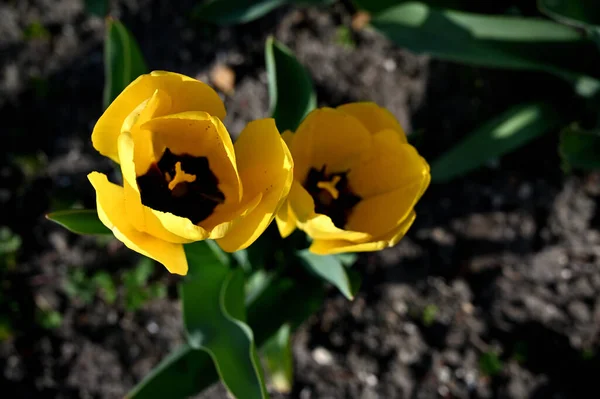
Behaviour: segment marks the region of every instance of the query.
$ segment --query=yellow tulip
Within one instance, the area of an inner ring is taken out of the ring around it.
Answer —
[[[156,71],[140,77],[128,86],[114,101],[97,122],[92,135],[93,145],[99,152],[120,164],[123,180],[123,187],[110,182],[104,174],[93,172],[87,177],[95,188],[99,218],[126,246],[161,263],[172,273],[186,274],[188,268],[182,244],[214,238],[223,250],[230,252],[245,248],[255,241],[271,222],[288,193],[293,179],[293,164],[291,156],[272,119],[257,120],[247,125],[234,145],[222,121],[225,116],[224,105],[214,90],[200,81],[175,73]]]
[[[334,109],[330,108],[317,109],[309,114],[294,133],[287,131],[283,134],[294,160],[294,180],[289,196],[278,212],[276,220],[281,235],[287,238],[297,227],[305,232],[313,239],[309,251],[321,255],[349,252],[376,251],[396,244],[405,234],[415,219],[414,207],[430,183],[429,165],[407,141],[404,130],[390,112],[372,103],[364,102],[347,104]]]

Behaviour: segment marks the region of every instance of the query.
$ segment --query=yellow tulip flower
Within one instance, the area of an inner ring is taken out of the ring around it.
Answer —
[[[349,252],[376,251],[396,244],[405,234],[415,219],[414,207],[430,183],[429,165],[407,141],[404,130],[390,112],[372,102],[346,104],[335,109],[329,108],[316,109],[309,114],[294,133],[287,131],[283,134],[294,160],[294,181],[287,200],[279,210],[276,220],[281,236],[286,237],[298,227],[312,237],[311,252],[322,255]]]
[[[272,119],[258,120],[247,124],[234,145],[222,121],[225,116],[224,105],[214,90],[200,81],[175,73],[155,71],[132,82],[113,102],[97,122],[92,135],[93,145],[99,152],[120,164],[123,177],[123,187],[110,182],[104,174],[93,172],[88,177],[95,189],[99,218],[126,246],[161,263],[172,273],[186,274],[188,268],[182,244],[213,238],[228,253],[245,248],[255,241],[271,222],[288,193],[293,179],[293,164],[291,156]]]

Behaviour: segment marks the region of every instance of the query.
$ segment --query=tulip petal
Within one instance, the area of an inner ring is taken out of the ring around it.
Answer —
[[[394,230],[406,220],[412,212],[415,205],[428,185],[430,179],[429,174],[424,173],[421,179],[390,192],[362,200],[355,206],[348,220],[346,228],[369,233],[373,237],[380,237]]]
[[[178,243],[188,243],[192,241],[188,238],[179,236],[165,228],[152,209],[142,204],[141,196],[136,181],[136,174],[133,160],[134,154],[134,140],[129,132],[123,132],[119,137],[119,157],[121,161],[121,169],[123,177],[123,186],[124,204],[126,212],[126,217],[136,230],[147,233],[151,235],[169,242]]]
[[[181,244],[170,243],[148,234],[138,231],[130,224],[126,214],[125,200],[123,188],[108,181],[106,175],[96,172],[92,172],[87,176],[96,191],[98,214],[101,221],[112,231],[116,238],[123,242],[127,247],[143,255],[151,258],[161,263],[172,273],[186,275],[188,268],[187,261]]]
[[[402,127],[392,113],[386,109],[372,102],[357,102],[347,104],[337,107],[337,109],[353,116],[360,121],[367,130],[373,134],[385,129],[390,129],[396,131],[402,142],[407,143],[406,136]]]
[[[331,218],[325,215],[315,213],[315,206],[313,198],[310,195],[295,179],[288,197],[290,209],[300,228],[313,238],[338,239],[345,239],[353,241],[357,241],[366,240],[370,238],[369,234],[356,231],[352,231],[341,229],[335,226]]]
[[[262,194],[261,202],[237,223],[233,225],[226,235],[216,242],[226,251],[231,252],[245,248],[255,241],[272,221],[276,213],[288,194],[293,180],[293,163],[291,155],[285,143],[280,136],[273,119],[269,118],[250,122],[241,133],[235,144],[239,171],[244,189],[244,198],[253,198],[257,195]]]
[[[416,216],[413,210],[410,215],[393,231],[382,237],[374,241],[363,243],[356,243],[345,240],[314,240],[309,249],[312,252],[316,254],[323,255],[335,254],[349,252],[364,252],[380,250],[395,245],[406,233],[414,221]]]
[[[279,231],[282,238],[285,238],[292,234],[296,228],[297,220],[293,212],[291,211],[289,201],[286,200],[282,205],[278,212],[276,216],[276,223]]]
[[[311,112],[301,124],[294,135],[292,145],[290,149],[294,158],[295,166],[295,179],[301,182],[305,179],[310,168],[321,169],[325,164],[329,173],[345,171],[358,161],[361,155],[368,152],[371,146],[371,136],[367,129],[354,117],[346,113],[330,108],[321,108]]]
[[[358,163],[352,166],[348,175],[349,184],[354,192],[363,198],[367,198],[389,192],[413,182],[422,180],[425,174],[429,175],[429,167],[425,160],[418,154],[414,147],[401,141],[395,131],[387,129],[373,135],[373,143],[370,154]]]
[[[94,148],[104,155],[119,163],[118,154],[117,139],[122,129],[122,125],[129,114],[138,107],[141,103],[150,98],[157,89],[166,92],[173,101],[168,113],[177,113],[194,110],[206,112],[222,120],[226,114],[224,105],[216,92],[209,86],[199,81],[186,76],[174,73],[161,71],[155,71],[149,74],[143,75],[127,86],[124,90],[111,104],[97,122],[92,135],[92,140]]]

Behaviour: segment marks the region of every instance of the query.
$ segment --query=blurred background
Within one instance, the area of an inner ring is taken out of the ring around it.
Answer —
[[[566,117],[508,155],[489,157],[481,167],[453,179],[434,182],[416,208],[418,217],[409,234],[395,247],[376,253],[362,254],[354,267],[364,276],[360,293],[351,303],[333,288],[321,310],[296,333],[293,343],[295,374],[292,393],[272,395],[277,398],[574,398],[593,396],[600,370],[600,214],[597,209],[600,193],[600,173],[566,167],[558,151],[565,127],[575,120],[593,129],[598,113],[579,97],[568,82],[546,73],[459,64],[415,53],[357,22],[356,5],[341,0],[321,7],[286,4],[245,24],[219,26],[193,17],[200,1],[111,0],[109,14],[124,24],[135,38],[150,70],[162,69],[182,73],[212,84],[224,99],[228,113],[225,124],[235,137],[250,120],[269,116],[269,99],[263,47],[269,34],[289,47],[312,77],[320,107],[355,101],[373,101],[389,109],[399,120],[422,155],[432,162],[470,133],[517,103],[544,100]],[[78,236],[44,219],[47,212],[75,207],[95,207],[94,193],[85,175],[93,170],[111,173],[113,166],[90,146],[92,126],[103,111],[105,21],[85,0],[5,0],[0,3],[0,307],[0,390],[12,398],[121,398],[184,338],[175,276],[136,255],[115,240]],[[534,0],[461,3],[471,12],[541,17]],[[218,385],[198,398],[226,398],[226,392]],[[442,29],[427,39],[443,41],[447,32]],[[479,156],[462,152],[462,159]]]

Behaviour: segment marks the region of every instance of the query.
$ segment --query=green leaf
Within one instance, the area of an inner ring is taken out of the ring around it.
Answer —
[[[586,28],[590,25],[600,26],[600,3],[596,0],[538,0],[538,7],[541,12],[554,19],[562,23],[574,26]]]
[[[596,132],[585,131],[573,126],[564,130],[561,135],[559,150],[563,163],[563,166],[567,171],[571,169],[596,170],[600,170],[600,134]]]
[[[196,7],[193,13],[194,17],[204,21],[223,25],[242,24],[255,20],[263,16],[281,6],[287,4],[295,3],[299,5],[325,5],[333,3],[334,0],[213,0],[202,4]]]
[[[112,234],[112,231],[103,224],[98,217],[96,210],[67,210],[65,211],[58,211],[46,215],[46,218],[61,225],[74,233],[90,235],[103,235]]]
[[[132,399],[143,399],[186,398],[194,395],[216,382],[218,376],[211,359],[207,352],[200,350],[194,349],[188,344],[184,344],[166,358],[145,377],[125,398]]]
[[[557,128],[563,123],[563,116],[552,107],[544,103],[528,103],[515,106],[478,128],[456,145],[432,163],[431,169],[432,181],[437,182],[448,181],[477,168],[489,160],[507,153],[523,145],[544,133]]]
[[[291,343],[291,329],[289,324],[285,324],[264,344],[261,351],[266,363],[267,368],[269,372],[271,383],[278,392],[287,393],[291,391],[293,380],[293,357]]]
[[[266,398],[267,394],[259,362],[257,357],[252,330],[245,324],[244,283],[243,271],[239,269],[231,269],[222,263],[216,262],[193,265],[190,261],[190,265],[197,270],[182,285],[182,298],[184,322],[188,337],[188,342],[192,348],[201,349],[207,352],[212,359],[225,386],[236,398]]]
[[[327,255],[325,256],[313,254],[307,250],[297,251],[298,255],[307,269],[319,277],[337,287],[344,296],[352,301],[356,293],[356,285],[352,283],[345,268],[339,258],[334,255]]]
[[[97,16],[103,18],[107,15],[109,7],[108,0],[85,0],[85,10],[89,13]]]
[[[254,297],[248,304],[247,309],[248,323],[251,327],[254,334],[256,345],[260,347],[271,337],[276,333],[283,324],[289,324],[292,331],[320,308],[324,299],[324,292],[323,285],[320,280],[304,275],[300,275],[293,278],[283,277],[273,279],[269,285],[259,293],[254,293]],[[190,345],[186,344],[162,362],[131,391],[127,398],[136,399],[182,398],[194,395],[216,382],[218,375],[210,357],[205,351],[193,349]],[[189,261],[193,251],[189,246],[193,245],[186,245],[186,253]]]
[[[118,21],[108,17],[106,24],[106,32],[104,52],[105,80],[103,104],[106,109],[114,99],[134,80],[141,75],[147,73],[148,69],[145,62],[138,45],[131,33]]]
[[[225,25],[234,24],[243,24],[259,18],[273,10],[287,3],[288,0],[214,0],[198,6],[195,10],[193,16],[204,21]]]
[[[13,233],[8,227],[4,226],[0,226],[0,257],[5,255],[12,254],[18,251],[22,244],[22,240],[20,236]]]
[[[372,26],[399,45],[417,53],[428,53],[435,57],[450,61],[492,67],[536,70],[549,72],[570,80],[574,80],[583,76],[600,77],[600,53],[596,51],[594,42],[583,36],[578,31],[554,22],[537,18],[491,15],[482,15],[431,7],[421,2],[407,2],[377,14],[371,21]]]
[[[316,107],[316,97],[310,76],[288,48],[271,37],[266,40],[265,55],[269,86],[270,108],[270,113],[275,120],[278,128],[281,132],[288,130],[295,130],[306,115]]]

